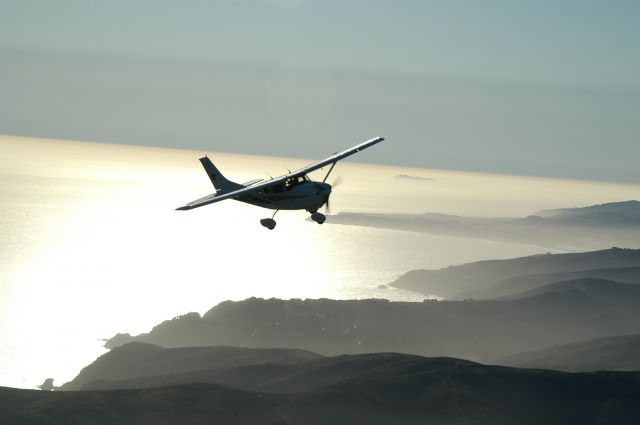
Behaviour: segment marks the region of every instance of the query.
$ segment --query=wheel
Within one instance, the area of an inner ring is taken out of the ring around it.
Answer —
[[[325,222],[326,218],[326,216],[325,215],[318,212],[316,212],[311,215],[311,219],[317,223],[319,224],[323,224]]]
[[[276,226],[276,221],[271,218],[260,219],[260,224],[264,227],[268,228],[269,230],[273,230]]]

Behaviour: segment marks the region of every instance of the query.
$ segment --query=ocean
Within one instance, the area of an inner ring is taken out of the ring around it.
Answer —
[[[141,333],[162,321],[192,311],[203,313],[221,301],[251,297],[306,298],[381,298],[420,301],[426,296],[393,288],[381,288],[406,271],[418,268],[437,268],[477,260],[513,257],[545,252],[542,247],[351,226],[312,223],[303,212],[278,212],[276,230],[269,231],[259,226],[259,219],[271,216],[272,212],[230,200],[191,211],[175,211],[176,207],[214,191],[197,159],[205,152],[11,137],[0,137],[0,375],[0,386],[33,388],[49,377],[59,386],[104,352],[103,340],[119,332]],[[342,176],[344,183],[336,188],[332,200],[333,211],[394,212],[435,212],[488,216],[526,215],[536,210],[629,199],[639,188],[633,185],[491,175],[346,163],[338,165],[331,177]],[[314,160],[207,153],[228,177],[243,181],[282,174]]]

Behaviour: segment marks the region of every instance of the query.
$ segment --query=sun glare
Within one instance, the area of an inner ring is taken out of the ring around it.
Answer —
[[[307,220],[308,213],[280,211],[275,231],[264,230],[257,222],[273,212],[233,201],[184,212],[174,208],[215,191],[196,159],[207,153],[227,176],[240,182],[277,175],[315,161],[74,142],[2,137],[0,164],[5,254],[0,272],[2,301],[0,308],[4,322],[2,356],[13,360],[0,369],[3,384],[28,387],[53,371],[60,380],[70,379],[78,369],[101,353],[100,340],[121,332],[139,333],[168,318],[191,311],[203,313],[221,301],[254,297],[305,298],[348,298],[381,297],[399,300],[421,300],[425,296],[400,290],[379,288],[410,268],[434,268],[490,256],[498,258],[535,253],[541,249],[532,246],[415,234],[352,226],[320,225]],[[340,178],[343,182],[333,190],[332,212],[437,212],[467,215],[525,216],[539,209],[604,202],[632,198],[639,188],[633,185],[478,174],[348,163],[339,163],[329,180]],[[76,344],[62,365],[59,356],[48,357],[34,346],[62,350]],[[311,176],[321,181],[323,170]]]

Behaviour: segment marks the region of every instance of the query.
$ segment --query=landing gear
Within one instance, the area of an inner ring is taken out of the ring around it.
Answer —
[[[326,218],[326,216],[325,215],[318,212],[315,212],[311,214],[311,219],[317,223],[319,224],[323,224],[325,222]]]
[[[269,230],[273,230],[276,226],[276,222],[273,218],[279,210],[276,210],[272,216],[271,218],[265,218],[260,220],[260,224],[264,227],[268,228]]]
[[[273,230],[276,226],[276,221],[270,218],[265,218],[260,220],[260,224],[265,227],[269,229],[269,230]]]

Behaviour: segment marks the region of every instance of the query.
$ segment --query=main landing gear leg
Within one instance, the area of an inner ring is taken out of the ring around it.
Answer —
[[[279,210],[276,210],[273,214],[271,218],[265,218],[260,220],[260,224],[264,227],[268,228],[269,230],[273,230],[276,226],[276,222],[274,218],[276,214]]]

